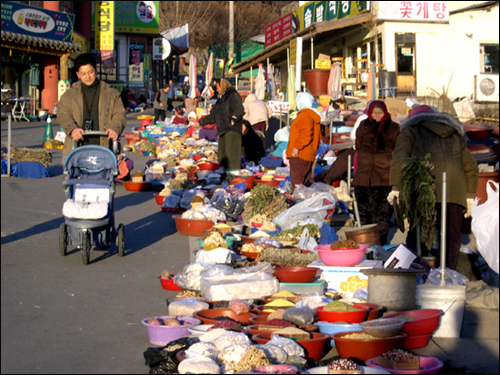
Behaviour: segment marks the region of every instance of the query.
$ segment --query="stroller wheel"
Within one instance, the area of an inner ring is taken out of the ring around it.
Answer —
[[[68,240],[68,234],[67,227],[65,223],[62,223],[60,227],[59,245],[60,255],[62,256],[66,256],[67,252]]]
[[[82,261],[84,265],[88,265],[90,257],[91,244],[90,241],[90,234],[89,232],[85,232],[84,234],[83,232],[82,247]]]
[[[116,241],[118,249],[118,252],[119,256],[124,256],[125,242],[125,228],[122,223],[118,227],[117,232],[117,236]]]

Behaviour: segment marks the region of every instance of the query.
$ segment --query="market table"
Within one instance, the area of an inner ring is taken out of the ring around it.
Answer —
[[[30,99],[13,98],[8,100],[15,103],[12,109],[12,116],[15,122],[16,121],[17,121],[24,118],[27,122],[31,121],[26,117],[25,112],[25,107],[26,103],[30,101]],[[19,110],[18,108],[19,105]]]

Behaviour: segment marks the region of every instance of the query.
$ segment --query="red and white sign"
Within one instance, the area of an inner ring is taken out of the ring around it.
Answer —
[[[292,34],[292,23],[291,21],[292,17],[291,13],[266,26],[265,31],[265,48],[287,37]]]
[[[290,104],[289,102],[275,101],[268,101],[268,103],[271,108],[273,113],[289,113],[290,109]]]
[[[446,1],[380,1],[378,15],[379,19],[384,20],[397,20],[402,21],[406,20],[411,21],[449,21],[449,9]]]

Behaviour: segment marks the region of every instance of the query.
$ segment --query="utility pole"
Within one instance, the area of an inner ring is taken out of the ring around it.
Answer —
[[[233,60],[234,56],[234,1],[229,1],[229,49],[228,58]]]

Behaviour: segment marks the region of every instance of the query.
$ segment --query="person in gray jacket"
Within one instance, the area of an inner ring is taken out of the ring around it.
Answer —
[[[456,271],[461,244],[461,227],[463,215],[469,217],[473,202],[473,198],[478,186],[478,167],[475,159],[468,149],[463,125],[456,119],[445,113],[437,113],[429,106],[423,105],[410,110],[408,119],[402,122],[401,129],[392,157],[390,173],[390,183],[393,189],[388,198],[390,204],[395,196],[399,198],[398,185],[403,177],[402,166],[405,158],[416,157],[422,157],[429,153],[431,155],[430,162],[434,167],[432,173],[435,180],[436,196],[437,226],[439,230],[441,222],[442,177],[443,171],[447,173],[447,202],[446,213],[447,217],[446,238],[446,267]],[[416,233],[409,231],[406,243],[410,249],[416,251],[417,243]],[[422,244],[422,252],[429,250]]]
[[[155,98],[154,107],[154,115],[155,113],[154,124],[158,121],[164,121],[166,117],[166,112],[168,105],[168,101],[170,86],[167,82],[162,89],[158,91]]]

